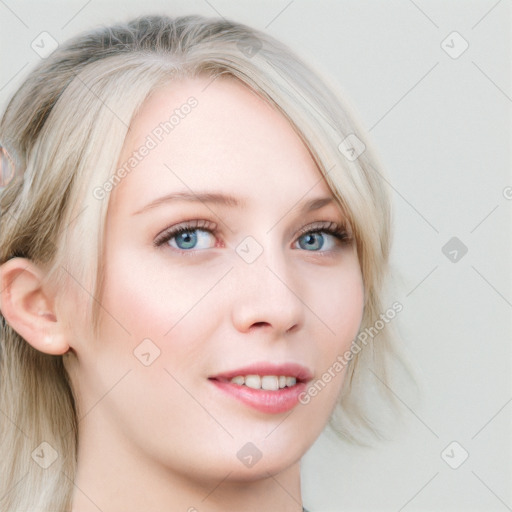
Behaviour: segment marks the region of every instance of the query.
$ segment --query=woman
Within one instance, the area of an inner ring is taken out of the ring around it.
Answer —
[[[6,109],[0,124],[4,176],[14,176],[1,195],[1,368],[2,510],[61,511],[301,511],[300,459],[329,422],[344,439],[363,443],[365,431],[378,435],[367,381],[377,376],[386,383],[388,362],[396,359],[387,326],[375,327],[389,307],[382,299],[390,242],[390,205],[368,143],[335,94],[296,56],[274,38],[239,23],[190,15],[182,18],[146,17],[83,34],[59,48],[29,75]]]

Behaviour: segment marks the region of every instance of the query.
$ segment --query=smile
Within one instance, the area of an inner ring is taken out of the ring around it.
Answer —
[[[295,385],[297,380],[295,377],[285,376],[266,375],[262,376],[258,375],[249,375],[245,376],[238,376],[234,377],[229,381],[238,385],[244,385],[247,387],[254,389],[260,389],[272,391],[278,390],[287,387],[291,387]]]

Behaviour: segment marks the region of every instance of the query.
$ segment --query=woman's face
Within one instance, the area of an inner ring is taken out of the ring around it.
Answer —
[[[342,386],[344,372],[337,373],[307,405],[297,401],[299,393],[322,376],[350,346],[359,329],[363,308],[363,283],[355,245],[326,231],[337,225],[343,233],[344,218],[307,149],[286,120],[251,91],[233,79],[218,78],[214,81],[198,79],[181,81],[154,93],[134,119],[119,162],[120,167],[136,154],[137,164],[112,191],[107,218],[100,337],[77,346],[79,398],[88,422],[100,426],[102,436],[125,447],[140,460],[185,475],[235,478],[247,480],[279,472],[297,462],[324,428]],[[249,376],[248,380],[229,382],[230,376]],[[165,125],[175,110],[179,120]],[[169,232],[176,227],[187,228],[180,234]],[[267,389],[257,389],[260,380]]]

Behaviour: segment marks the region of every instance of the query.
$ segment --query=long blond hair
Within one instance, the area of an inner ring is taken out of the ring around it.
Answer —
[[[181,77],[230,75],[244,83],[285,115],[310,152],[353,228],[364,282],[365,304],[361,330],[371,328],[386,308],[382,294],[387,276],[390,245],[390,204],[370,142],[326,79],[269,35],[232,21],[192,16],[174,18],[147,15],[126,23],[90,31],[65,43],[31,72],[9,103],[0,122],[0,142],[16,164],[16,176],[0,194],[0,264],[20,255],[46,267],[48,281],[66,287],[70,268],[74,277],[98,298],[103,276],[101,262],[108,195],[101,201],[92,192],[113,177],[131,120],[155,88]],[[61,356],[47,355],[32,348],[0,315],[0,436],[3,454],[0,458],[0,507],[4,512],[69,510],[76,466],[79,410]],[[341,437],[357,442],[364,430],[379,434],[372,416],[371,403],[366,399],[369,368],[386,384],[388,363],[397,357],[388,326],[350,359],[333,427]],[[58,455],[56,462],[44,470],[32,460],[33,450],[46,441]],[[82,312],[97,332],[98,302],[91,299],[89,310]],[[343,140],[367,146],[361,155],[347,154]]]

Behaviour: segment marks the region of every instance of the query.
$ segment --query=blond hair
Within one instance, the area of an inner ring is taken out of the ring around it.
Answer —
[[[113,177],[130,123],[151,92],[177,78],[204,76],[216,77],[223,75],[240,80],[286,116],[309,150],[323,176],[346,215],[355,235],[365,291],[365,303],[361,330],[372,326],[386,307],[382,295],[388,271],[391,214],[389,199],[368,139],[327,81],[274,38],[244,25],[230,21],[193,16],[174,18],[147,15],[119,25],[92,30],[62,45],[30,73],[8,105],[0,123],[0,144],[7,149],[16,165],[16,176],[0,195],[0,264],[19,255],[47,268],[47,279],[57,286],[67,286],[71,276],[99,299],[103,277],[101,262],[108,197],[99,201],[92,192]],[[0,462],[0,507],[4,512],[66,510],[70,509],[76,463],[79,412],[61,356],[48,355],[33,349],[0,315],[0,438],[3,444]],[[351,358],[336,413],[331,418],[331,425],[340,436],[359,443],[364,430],[378,434],[370,405],[364,398],[369,367],[386,383],[388,363],[397,357],[388,326]],[[41,469],[31,458],[33,450],[43,441],[49,443],[59,456],[49,468]],[[347,157],[337,146],[354,135],[367,148],[356,158]],[[89,309],[83,313],[97,333],[99,301],[91,299]]]

